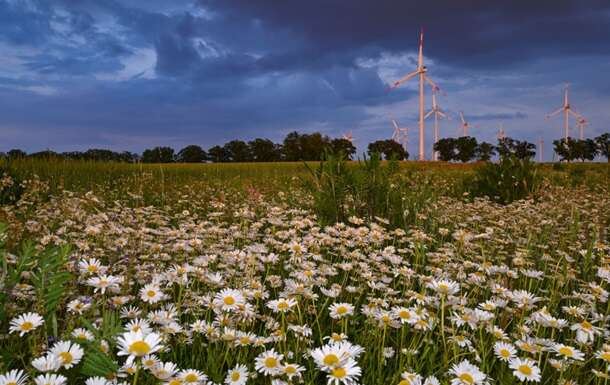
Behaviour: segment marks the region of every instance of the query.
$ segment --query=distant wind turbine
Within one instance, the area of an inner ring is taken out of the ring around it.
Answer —
[[[498,132],[498,140],[501,140],[505,138],[506,136],[504,126],[502,122],[500,125],[500,128]]]
[[[419,160],[425,160],[425,145],[424,141],[425,135],[425,111],[424,113],[425,105],[425,98],[424,85],[426,81],[434,88],[438,89],[438,86],[426,75],[427,69],[423,62],[423,41],[424,38],[423,27],[420,32],[420,36],[418,57],[418,61],[416,69],[402,78],[394,82],[390,88],[390,90],[396,88],[405,82],[419,75]]]
[[[564,113],[564,138],[566,142],[569,135],[569,116],[570,114],[578,118],[585,118],[572,108],[569,102],[569,84],[566,84],[564,94],[564,101],[562,106],[556,110],[547,115],[546,120],[562,112]]]
[[[439,108],[436,99],[436,95],[438,91],[438,88],[433,88],[432,99],[432,108],[427,113],[424,118],[427,119],[433,115],[434,117],[434,144],[438,143],[439,137],[439,129],[438,122],[439,118],[449,119],[447,115]],[[433,150],[432,153],[432,158],[434,161],[438,160],[438,153]]]
[[[393,136],[392,134],[392,139],[403,146],[406,151],[407,151],[408,141],[409,141],[408,136],[408,132],[409,128],[405,127],[400,128],[396,120],[392,119],[392,123],[394,127]]]
[[[465,120],[463,112],[460,111],[460,115],[462,132],[463,136],[468,136],[468,129],[478,127],[478,125],[472,125],[468,122]]]
[[[351,142],[353,142],[353,140],[352,129],[345,134],[342,135],[342,138]]]
[[[582,140],[584,139],[584,128],[589,124],[587,120],[583,117],[581,116],[577,118],[576,127],[578,128],[579,132],[579,139]]]

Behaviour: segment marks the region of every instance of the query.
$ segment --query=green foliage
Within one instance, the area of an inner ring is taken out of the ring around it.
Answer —
[[[119,367],[111,358],[111,357],[101,351],[92,344],[90,344],[85,351],[83,362],[80,371],[81,374],[90,377],[97,376],[106,377],[115,373],[118,371]]]
[[[37,292],[37,297],[40,302],[39,307],[48,325],[54,335],[58,335],[56,314],[59,305],[65,298],[64,293],[67,285],[72,279],[71,273],[65,268],[66,259],[70,250],[68,246],[47,246],[36,255],[37,266],[32,272],[31,281]],[[27,243],[23,245],[24,255],[32,255],[33,246]]]
[[[507,204],[517,200],[526,198],[536,192],[540,184],[541,179],[535,166],[528,158],[520,159],[515,156],[502,157],[499,163],[488,163],[476,170],[474,176],[465,180],[465,187],[472,197],[488,196],[492,201],[503,204]]]
[[[22,180],[12,171],[7,167],[2,167],[0,164],[0,206],[13,204],[17,202],[23,194],[24,190],[22,186]]]
[[[369,220],[383,220],[392,227],[403,227],[416,221],[418,213],[427,207],[433,196],[432,185],[430,180],[419,175],[401,173],[398,163],[395,159],[386,162],[382,161],[379,153],[373,152],[370,158],[350,164],[345,161],[345,156],[337,155],[330,151],[326,151],[324,159],[316,169],[309,168],[312,178],[305,180],[305,185],[313,197],[313,207],[320,221],[324,225],[348,221],[352,216]]]
[[[379,140],[369,144],[368,147],[368,151],[369,155],[372,159],[374,153],[381,154],[388,160],[391,159],[404,160],[408,159],[409,155],[408,153],[402,145],[394,140],[388,139],[386,140]]]

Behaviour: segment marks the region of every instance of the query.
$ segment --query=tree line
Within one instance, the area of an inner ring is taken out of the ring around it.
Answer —
[[[146,149],[141,155],[127,151],[119,152],[103,149],[91,149],[82,152],[76,151],[59,153],[49,150],[29,154],[19,149],[14,149],[4,153],[0,153],[0,157],[15,158],[54,158],[95,161],[121,162],[168,163],[176,162],[189,163],[214,162],[263,162],[286,161],[313,161],[320,160],[327,149],[335,153],[342,153],[350,160],[356,152],[356,148],[350,140],[342,138],[331,138],[318,132],[301,134],[295,131],[288,134],[280,144],[264,138],[257,138],[250,141],[232,140],[221,146],[216,145],[206,150],[198,145],[189,145],[176,152],[172,147],[162,146]],[[474,161],[488,161],[496,154],[502,157],[511,154],[521,159],[535,157],[537,147],[532,143],[507,137],[499,140],[497,145],[484,142],[478,143],[475,137],[466,137],[440,139],[434,146],[440,160],[465,162]],[[571,138],[553,141],[555,151],[562,160],[593,160],[597,154],[610,159],[610,132],[591,139],[578,140]],[[391,139],[371,142],[367,148],[369,154],[379,153],[386,159],[406,160],[410,155],[403,146]]]

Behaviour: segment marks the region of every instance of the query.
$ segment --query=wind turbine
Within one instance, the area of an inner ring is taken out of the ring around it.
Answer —
[[[342,135],[342,139],[349,140],[347,141],[353,142],[352,129],[345,134]]]
[[[582,140],[584,139],[584,127],[588,125],[589,124],[587,120],[584,117],[580,116],[577,119],[576,126],[579,130],[579,139]]]
[[[434,82],[426,75],[427,69],[423,62],[423,40],[424,36],[422,27],[420,32],[420,36],[418,57],[418,61],[416,69],[402,78],[393,83],[389,90],[396,88],[405,82],[419,75],[419,160],[425,160],[424,140],[425,134],[425,122],[424,124],[425,117],[424,106],[425,102],[424,83],[427,82],[434,88],[438,88]]]
[[[396,121],[397,120],[392,119],[392,121],[394,128],[392,139],[403,146],[405,150],[407,150],[408,142],[408,132],[409,128],[405,127],[401,128]]]
[[[438,123],[439,117],[444,118],[449,120],[448,116],[438,107],[436,100],[436,96],[438,89],[433,87],[432,98],[432,107],[423,118],[427,119],[434,114],[434,144],[438,143],[439,137],[439,130]],[[436,161],[438,157],[438,153],[433,150],[432,155],[433,160]]]
[[[502,122],[500,125],[500,128],[498,132],[498,140],[501,140],[505,138],[506,136],[504,126]]]
[[[466,121],[464,117],[463,112],[460,111],[461,126],[463,134],[463,136],[468,136],[468,129],[471,128],[475,128],[479,126],[477,125],[472,125],[468,122]]]
[[[544,142],[541,136],[539,139],[539,162],[542,163],[543,161],[543,148]]]
[[[562,106],[556,110],[546,115],[546,120],[562,112],[564,113],[564,138],[566,142],[569,135],[569,115],[571,114],[577,118],[584,118],[577,112],[572,108],[569,102],[569,84],[566,84],[565,88],[564,97],[564,101]]]

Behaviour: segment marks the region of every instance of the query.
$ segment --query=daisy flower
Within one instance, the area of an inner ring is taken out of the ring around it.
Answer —
[[[434,280],[427,284],[427,287],[440,294],[444,296],[454,295],[459,291],[460,287],[458,283],[451,280],[443,279],[441,280]]]
[[[52,354],[48,354],[46,355],[32,360],[31,365],[39,371],[42,372],[53,372],[58,370],[62,365],[62,360],[58,357]]]
[[[215,295],[213,302],[214,305],[224,311],[231,311],[236,310],[245,303],[244,297],[240,291],[234,289],[226,288],[220,292]]]
[[[38,314],[33,312],[29,312],[12,319],[10,322],[10,333],[19,332],[20,337],[34,330],[43,324],[44,322],[43,318]]]
[[[192,369],[186,369],[179,372],[178,376],[183,383],[190,384],[196,384],[203,383],[207,380],[207,376],[202,372],[198,370]]]
[[[76,339],[84,341],[93,341],[94,339],[94,335],[89,331],[83,328],[77,328],[72,331],[71,336],[75,338]]]
[[[552,348],[558,355],[565,359],[579,360],[583,360],[584,358],[584,354],[578,350],[569,346],[561,344],[555,344]]]
[[[63,385],[67,382],[67,378],[61,375],[53,374],[46,374],[44,375],[40,375],[35,378],[34,381],[36,385]]]
[[[287,376],[290,381],[294,377],[300,377],[302,372],[306,369],[305,368],[296,364],[284,364],[282,368],[283,372]]]
[[[111,384],[106,378],[97,376],[95,377],[91,377],[86,380],[85,385],[109,385]]]
[[[225,379],[225,384],[230,385],[243,385],[248,381],[249,373],[247,367],[244,365],[239,364],[229,371]]]
[[[49,352],[60,360],[61,364],[65,369],[69,369],[80,362],[84,354],[83,350],[78,344],[72,343],[68,341],[61,341],[56,343]]]
[[[334,319],[339,319],[353,314],[354,312],[354,306],[348,303],[334,303],[329,307],[330,317]]]
[[[139,293],[140,297],[143,302],[153,304],[161,301],[165,299],[165,294],[161,290],[156,284],[147,284],[141,288]]]
[[[458,364],[454,364],[450,370],[449,373],[455,376],[451,381],[451,385],[475,385],[473,384],[481,385],[485,380],[487,376],[479,370],[479,368],[473,365],[467,360],[464,360]]]
[[[497,358],[505,362],[508,362],[516,356],[516,349],[512,344],[503,342],[496,342],[494,346],[494,352]]]
[[[421,385],[422,377],[418,374],[416,373],[404,372],[401,375],[401,381],[397,384],[400,385]]]
[[[87,281],[87,285],[94,287],[94,293],[100,292],[103,294],[108,290],[110,291],[118,289],[122,279],[121,277],[103,274],[99,276],[90,278]]]
[[[606,348],[607,349],[597,351],[595,355],[595,358],[601,359],[609,363],[610,363],[610,349]]]
[[[525,359],[515,358],[510,360],[509,367],[513,370],[513,374],[521,381],[527,381],[540,382],[541,379],[540,370],[537,366],[535,361],[529,359]]]
[[[255,369],[259,372],[265,375],[269,375],[274,376],[282,373],[282,367],[281,360],[283,359],[283,355],[275,352],[273,348],[264,352],[260,354],[255,360]]]
[[[341,344],[328,344],[316,349],[312,350],[311,355],[314,360],[320,369],[327,371],[332,370],[334,367],[339,366],[347,359],[347,355],[344,348]]]
[[[327,384],[330,385],[348,384],[352,384],[357,382],[357,378],[361,375],[361,369],[353,359],[348,359],[343,363],[332,368],[328,373]]]
[[[25,385],[27,381],[27,374],[22,370],[15,369],[0,375],[0,385]]]
[[[277,313],[280,312],[284,313],[287,312],[293,307],[297,304],[296,300],[290,298],[286,299],[285,298],[281,298],[277,300],[268,301],[267,305],[270,309]]]
[[[171,362],[167,362],[165,363],[160,363],[153,368],[152,372],[155,377],[162,380],[166,380],[175,375],[178,370],[177,365]]]
[[[129,355],[127,363],[131,363],[134,358],[144,356],[158,351],[162,348],[160,335],[152,333],[146,335],[141,331],[139,330],[135,332],[127,332],[118,338],[118,342],[120,350],[117,354],[118,356]]]

